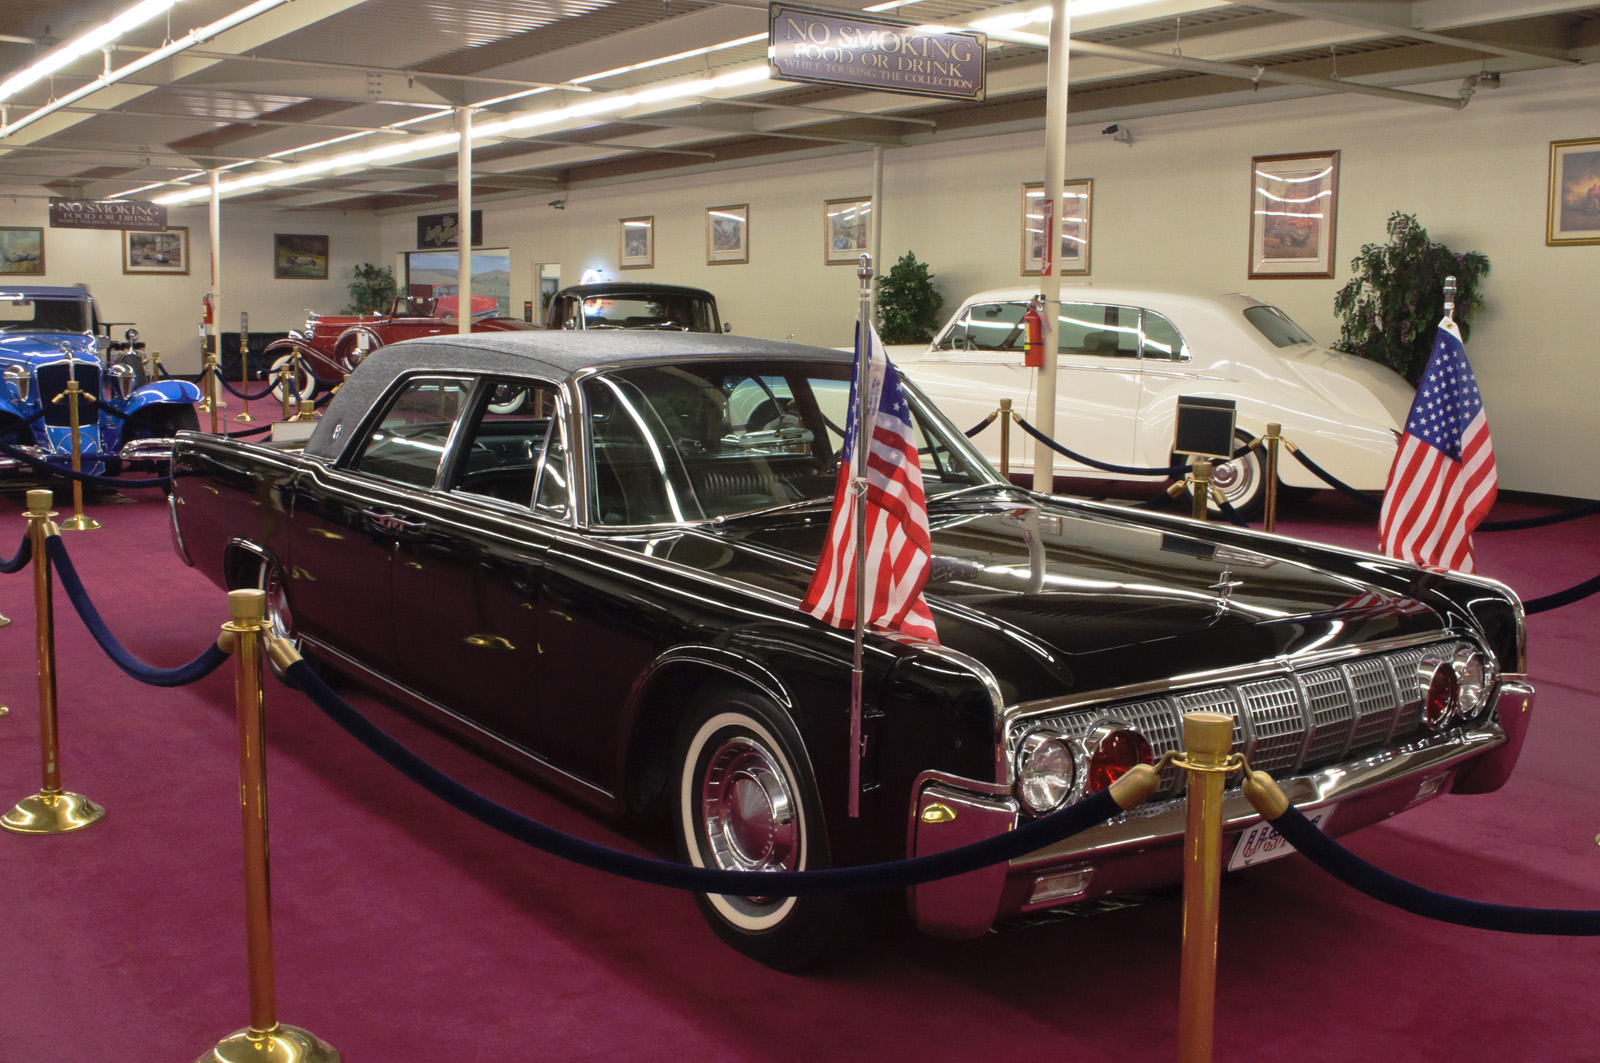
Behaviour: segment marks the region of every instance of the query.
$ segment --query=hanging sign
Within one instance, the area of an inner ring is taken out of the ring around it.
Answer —
[[[49,218],[51,228],[102,229],[161,232],[168,228],[166,207],[145,201],[99,201],[51,197],[49,203]]]
[[[915,23],[859,15],[855,12],[833,12],[774,3],[769,5],[769,63],[774,79],[829,84],[897,93],[974,100],[984,99],[986,34],[925,29]]]
[[[459,213],[454,213],[417,216],[417,248],[424,249],[453,248],[459,246]],[[481,246],[483,242],[482,210],[472,210],[471,215],[471,246]]]

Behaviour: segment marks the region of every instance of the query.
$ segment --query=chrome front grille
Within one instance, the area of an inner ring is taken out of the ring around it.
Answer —
[[[69,377],[69,361],[63,360],[37,366],[36,375],[39,400],[44,405],[44,423],[59,427],[70,425],[70,408],[64,394]],[[72,363],[72,371],[79,383],[81,393],[79,407],[80,425],[94,424],[98,419],[98,412],[87,400],[100,398],[100,366],[96,363],[79,360]]]
[[[1102,720],[1118,720],[1137,728],[1150,743],[1157,757],[1181,747],[1181,715],[1196,710],[1218,711],[1234,717],[1234,750],[1247,755],[1252,767],[1279,776],[1309,772],[1424,732],[1418,667],[1425,656],[1451,657],[1468,643],[1449,641],[1422,647],[1357,658],[1340,663],[1236,683],[1224,684],[1078,709],[1058,715],[1031,717],[1014,734],[1014,741],[1036,729],[1049,729],[1080,739]],[[1180,789],[1179,772],[1170,766],[1162,772],[1160,793],[1172,794]]]

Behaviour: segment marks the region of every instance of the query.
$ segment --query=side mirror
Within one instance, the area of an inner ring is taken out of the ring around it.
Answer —
[[[724,333],[732,333],[732,327],[731,323],[723,323],[721,331]]]
[[[135,385],[135,375],[133,369],[126,364],[118,362],[108,369],[106,375],[110,391],[114,391],[116,397],[124,401],[128,400]]]
[[[31,394],[32,376],[24,367],[12,365],[4,369],[4,380],[16,390],[19,402],[27,405]]]
[[[133,328],[128,328],[124,334],[124,341],[131,347],[139,341],[139,334],[137,330]]]

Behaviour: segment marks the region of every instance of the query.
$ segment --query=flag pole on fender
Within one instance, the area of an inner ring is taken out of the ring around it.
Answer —
[[[865,607],[867,454],[869,439],[869,415],[866,398],[869,386],[871,310],[873,267],[871,255],[863,253],[858,258],[859,304],[856,337],[856,415],[852,486],[855,521],[854,592],[854,639],[851,687],[848,815],[855,819],[860,813],[864,633],[867,611]]]

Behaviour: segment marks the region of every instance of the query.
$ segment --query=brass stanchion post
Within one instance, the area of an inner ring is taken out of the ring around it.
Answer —
[[[41,749],[43,783],[41,791],[24,799],[0,819],[0,826],[13,832],[27,834],[54,834],[68,832],[92,825],[105,815],[105,810],[87,798],[61,789],[59,742],[57,726],[53,609],[51,569],[46,551],[47,537],[58,532],[51,519],[56,514],[50,510],[52,496],[50,490],[36,489],[27,492],[29,531],[32,546],[36,617],[36,640],[40,711]]]
[[[76,362],[68,349],[69,377],[65,391],[53,399],[53,404],[66,397],[69,413],[69,423],[71,436],[70,453],[70,466],[73,473],[78,474],[82,472],[80,426],[80,404],[81,388],[76,376]],[[74,476],[72,483],[72,491],[74,516],[61,523],[60,527],[69,530],[94,530],[102,527],[97,521],[86,516],[83,511],[83,482]]]
[[[244,396],[243,400],[243,410],[235,419],[239,421],[248,423],[254,420],[249,411],[250,400],[248,395],[250,382],[249,371],[249,357],[248,342],[249,338],[248,321],[248,314],[241,311],[241,320],[239,346],[240,354],[240,369],[241,391]]]
[[[1224,713],[1197,711],[1183,715],[1184,758],[1181,762],[1187,770],[1187,817],[1184,864],[1184,907],[1179,1012],[1179,1063],[1211,1063],[1213,1051],[1215,995],[1221,861],[1222,796],[1232,742],[1233,718]]]
[[[222,626],[224,640],[231,635],[234,643],[236,704],[239,741],[246,917],[246,935],[251,1025],[226,1037],[201,1057],[196,1063],[339,1063],[340,1053],[308,1031],[277,1022],[276,1015],[270,897],[267,795],[264,735],[263,658],[265,595],[261,590],[235,590],[228,593],[230,621]]]
[[[1265,505],[1263,530],[1270,533],[1275,531],[1278,481],[1279,448],[1281,440],[1281,425],[1277,423],[1270,423],[1266,426],[1265,488]]]
[[[276,372],[276,381],[282,403],[282,420],[287,421],[291,419],[290,403],[291,399],[290,391],[291,387],[291,368],[287,365],[281,365]]]
[[[1198,460],[1193,463],[1191,475],[1192,515],[1194,519],[1202,521],[1207,520],[1207,505],[1211,490],[1212,462],[1205,460]]]
[[[303,367],[301,351],[297,348],[291,352],[291,367],[295,389],[295,401],[297,409],[295,420],[311,420],[315,417],[313,404],[309,402],[300,390],[299,384],[303,373],[308,373]]]
[[[1013,414],[1012,407],[1012,400],[1008,398],[1001,398],[999,404],[1001,447],[1000,470],[1003,476],[1009,479],[1010,431]]]

